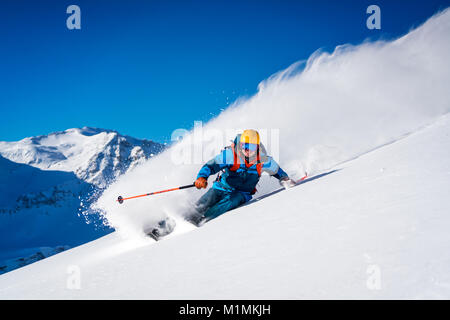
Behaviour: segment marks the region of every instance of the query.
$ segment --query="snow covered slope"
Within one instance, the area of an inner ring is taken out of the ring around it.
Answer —
[[[326,171],[323,175],[288,190],[275,193],[251,204],[232,211],[198,229],[180,225],[180,232],[159,243],[143,238],[124,239],[116,232],[87,244],[0,276],[0,298],[7,299],[85,298],[204,299],[355,298],[401,298],[450,298],[450,207],[450,160],[450,115],[445,115],[432,125],[402,139]]]

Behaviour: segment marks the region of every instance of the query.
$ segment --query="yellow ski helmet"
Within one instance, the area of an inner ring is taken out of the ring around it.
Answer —
[[[260,142],[260,138],[259,133],[255,130],[251,129],[247,129],[241,134],[240,141],[241,144],[252,144],[258,146],[259,146]]]

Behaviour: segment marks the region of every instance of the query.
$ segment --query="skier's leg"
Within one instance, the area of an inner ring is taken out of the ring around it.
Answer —
[[[210,188],[196,203],[194,207],[196,212],[202,215],[210,208],[216,204],[218,202],[225,196],[225,192],[222,191],[214,188]]]
[[[214,205],[207,210],[203,215],[209,220],[213,219],[226,212],[233,209],[246,202],[246,197],[240,192],[231,192],[233,193],[228,193],[219,201]]]
[[[202,225],[205,220],[204,215],[206,211],[212,207],[217,203],[224,197],[226,193],[220,190],[213,188],[211,188],[200,198],[192,208],[192,209],[186,216],[187,220],[194,224],[198,226]]]

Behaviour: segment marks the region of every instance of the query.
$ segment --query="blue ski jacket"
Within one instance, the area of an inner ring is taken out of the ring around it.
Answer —
[[[279,179],[288,178],[287,172],[283,171],[276,161],[271,157],[267,155],[264,146],[260,143],[260,164],[259,170],[256,162],[251,165],[245,163],[243,156],[236,148],[240,135],[235,138],[233,145],[225,148],[216,156],[205,164],[198,173],[197,178],[202,177],[206,178],[219,172],[222,172],[213,184],[213,188],[230,192],[237,191],[243,193],[247,201],[251,199],[252,195],[256,192],[256,186],[260,178],[260,173],[265,172]],[[239,157],[238,162],[239,166],[235,165],[235,155]]]

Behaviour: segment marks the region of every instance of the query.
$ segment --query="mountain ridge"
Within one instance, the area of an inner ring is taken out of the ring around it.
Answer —
[[[94,239],[110,232],[111,228],[103,225],[98,213],[89,212],[90,203],[96,199],[109,184],[120,176],[164,150],[165,145],[151,140],[134,138],[130,136],[121,135],[118,131],[114,130],[89,127],[82,127],[59,131],[11,142],[0,141],[0,231],[0,250],[7,251],[15,247],[17,252],[27,252],[28,248],[50,247],[43,255],[41,251],[33,253],[28,257],[17,256],[13,262],[11,253],[2,258],[0,253],[0,273],[22,265],[36,261],[35,257],[47,257],[50,252],[60,252],[60,248],[72,247]],[[61,230],[53,231],[45,225]],[[10,267],[1,264],[5,260]]]

